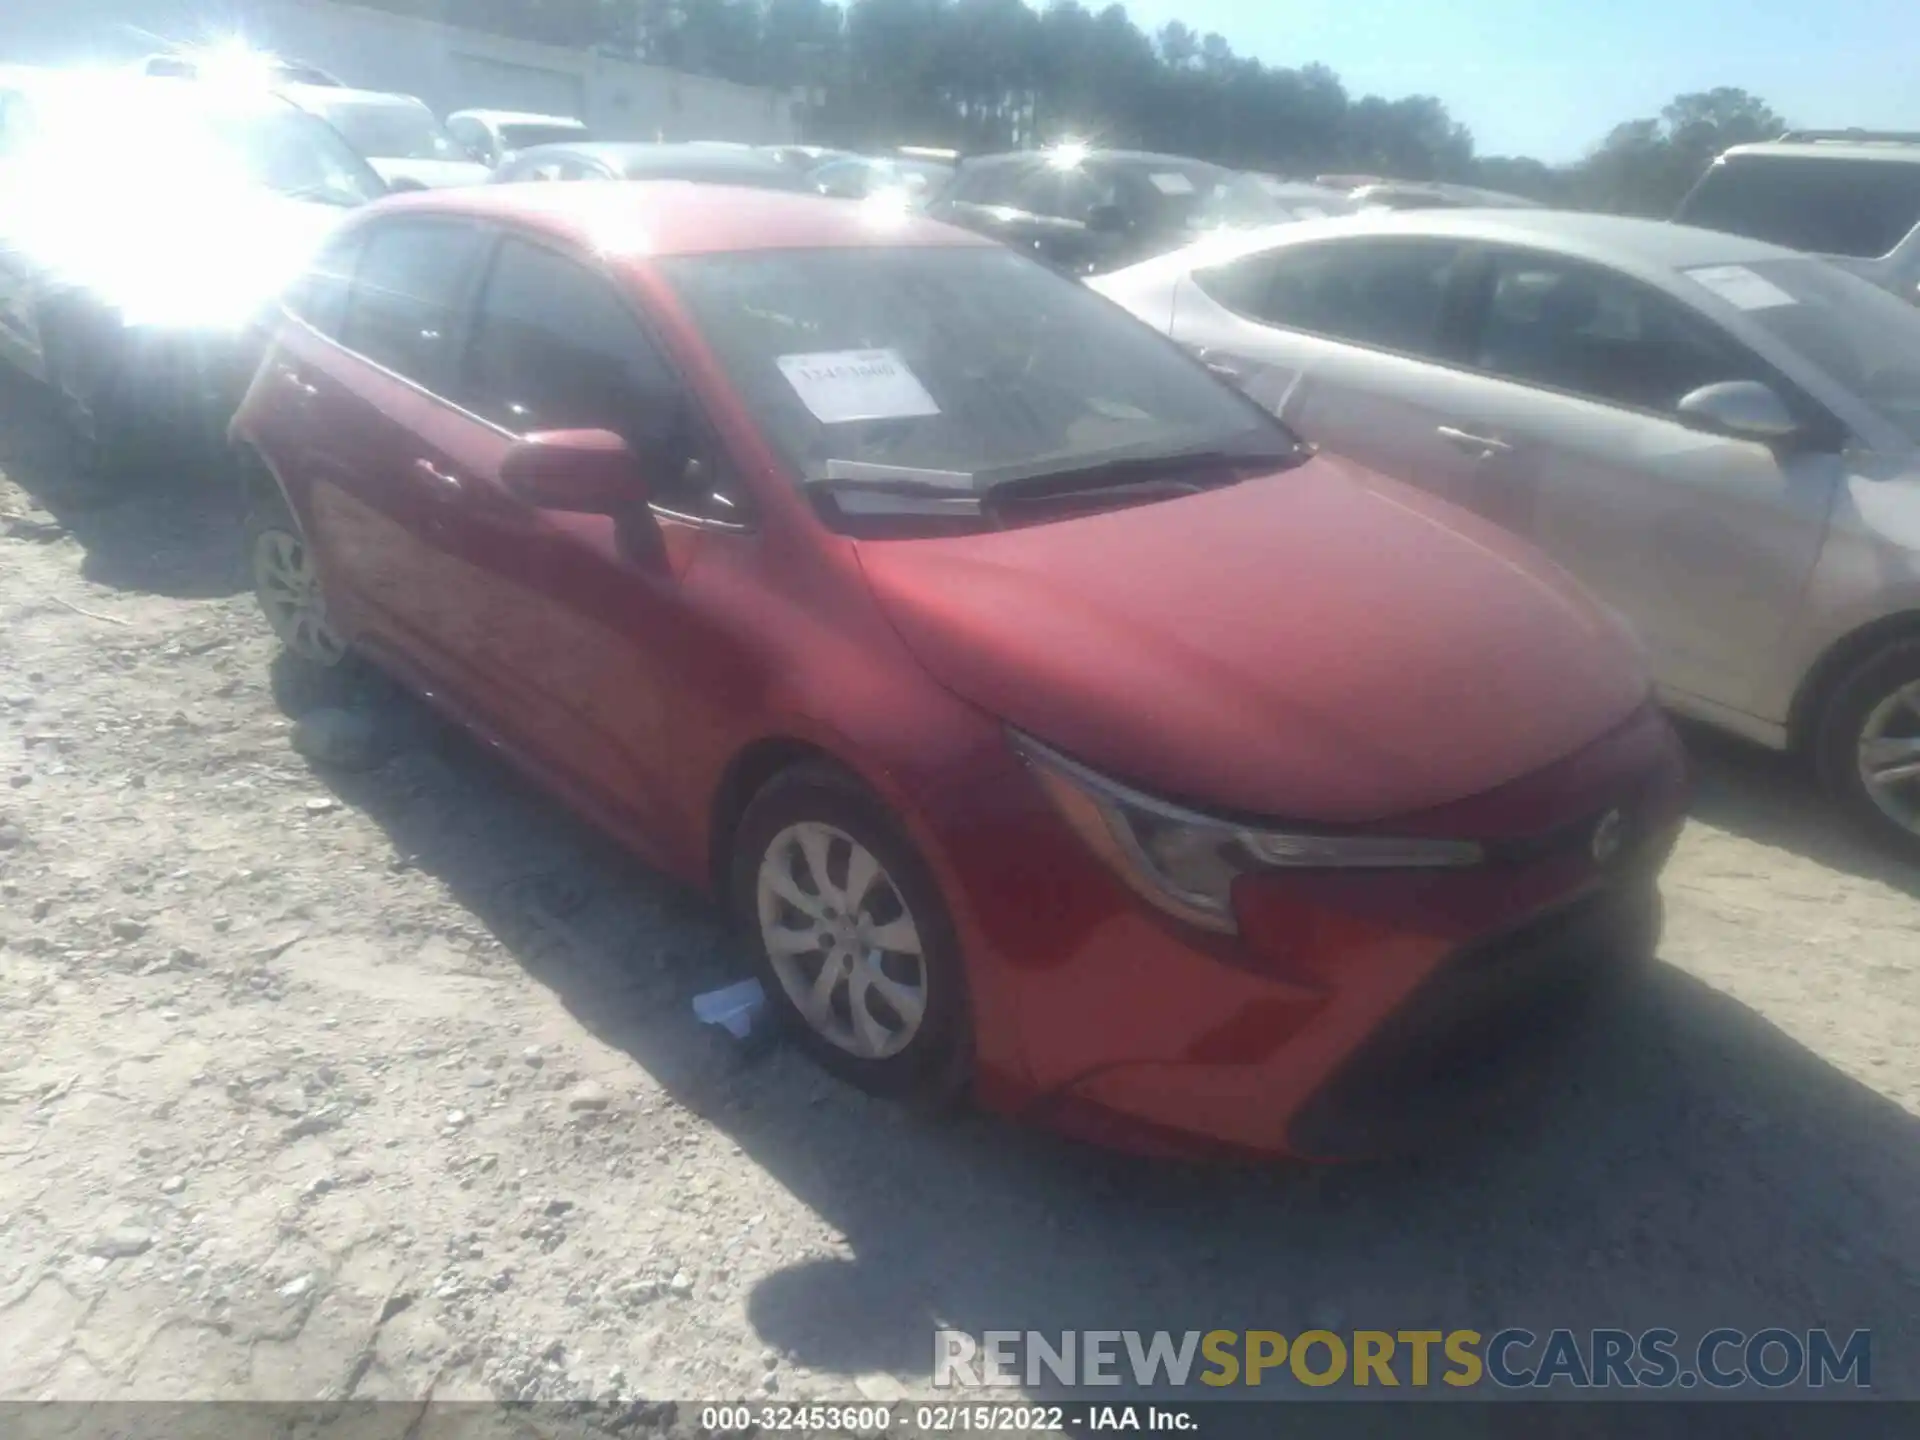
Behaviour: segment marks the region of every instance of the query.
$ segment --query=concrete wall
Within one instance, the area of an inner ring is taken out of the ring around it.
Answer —
[[[439,114],[474,106],[577,114],[607,139],[722,139],[771,144],[798,138],[789,98],[786,94],[323,0],[0,0],[0,61],[45,64],[130,62],[157,50],[238,33],[251,44],[320,65],[352,86],[416,94]]]

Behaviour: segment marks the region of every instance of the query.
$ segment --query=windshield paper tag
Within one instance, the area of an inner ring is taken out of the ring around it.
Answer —
[[[829,424],[869,420],[934,416],[940,413],[937,404],[897,353],[890,349],[786,355],[778,357],[776,363],[796,394],[819,421]]]
[[[1186,174],[1178,172],[1156,172],[1149,175],[1149,180],[1160,193],[1169,196],[1183,196],[1195,193],[1195,184]]]
[[[1719,265],[1689,269],[1684,272],[1691,279],[1713,291],[1727,302],[1744,311],[1758,310],[1796,304],[1794,297],[1746,267],[1735,265]]]

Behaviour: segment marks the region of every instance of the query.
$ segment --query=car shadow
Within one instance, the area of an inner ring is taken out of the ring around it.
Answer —
[[[1807,766],[1796,757],[1769,750],[1690,721],[1680,726],[1692,766],[1694,785],[1691,814],[1700,821],[1763,846],[1783,850],[1828,869],[1879,883],[1920,899],[1920,866],[1885,852],[1857,833],[1818,787]]]
[[[223,598],[246,590],[239,490],[219,458],[156,445],[151,463],[123,479],[108,481],[77,478],[72,445],[59,426],[50,392],[12,372],[0,373],[0,473],[39,510],[0,524],[13,542],[57,541],[71,536],[85,551],[80,574],[90,582],[115,589],[186,599]]]
[[[756,1056],[693,1022],[690,998],[745,973],[744,955],[708,906],[647,871],[404,696],[381,692],[399,752],[376,772],[321,777],[386,830],[398,865],[432,873],[589,1031],[623,1051],[845,1237],[844,1253],[796,1260],[760,1278],[747,1303],[760,1339],[815,1371],[847,1378],[886,1372],[915,1390],[929,1381],[936,1328],[980,1331],[1329,1329],[1672,1328],[1689,1341],[1716,1327],[1873,1330],[1873,1382],[1882,1393],[1920,1396],[1920,1206],[1920,1121],[1802,1046],[1750,1008],[1664,962],[1600,998],[1523,1100],[1453,1147],[1421,1158],[1346,1167],[1177,1165],[1103,1153],[987,1116],[926,1121],[838,1086],[784,1047]]]

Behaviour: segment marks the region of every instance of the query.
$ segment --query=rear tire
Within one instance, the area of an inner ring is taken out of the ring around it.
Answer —
[[[734,916],[751,948],[770,1012],[817,1064],[864,1091],[929,1109],[946,1109],[965,1093],[970,1072],[971,1044],[965,972],[952,922],[931,871],[887,808],[848,774],[825,763],[807,763],[776,775],[750,802],[734,836],[729,892]]]
[[[304,532],[277,489],[270,481],[254,486],[245,529],[249,574],[258,603],[269,625],[296,667],[319,674],[336,674],[346,667],[350,652],[346,641],[331,624],[318,572]]]
[[[1876,843],[1905,859],[1920,860],[1920,639],[1906,639],[1886,646],[1846,673],[1822,708],[1814,736],[1813,756],[1820,783],[1854,825]]]

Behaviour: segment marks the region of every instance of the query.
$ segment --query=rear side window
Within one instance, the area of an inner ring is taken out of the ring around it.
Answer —
[[[450,380],[459,306],[480,242],[479,234],[468,225],[410,220],[382,224],[366,232],[340,338],[346,347],[428,389],[444,393]]]
[[[336,340],[342,339],[351,287],[364,241],[364,232],[356,232],[325,248],[308,270],[293,283],[284,299],[288,310],[324,335]]]
[[[1867,259],[1888,256],[1920,222],[1920,163],[1786,155],[1747,154],[1728,157],[1714,164],[1682,204],[1676,220],[1814,253]]]
[[[1463,247],[1451,241],[1387,240],[1298,246],[1258,254],[1194,273],[1194,282],[1217,303],[1256,322],[1412,355],[1438,358],[1443,347],[1442,326],[1451,286],[1463,256]]]

